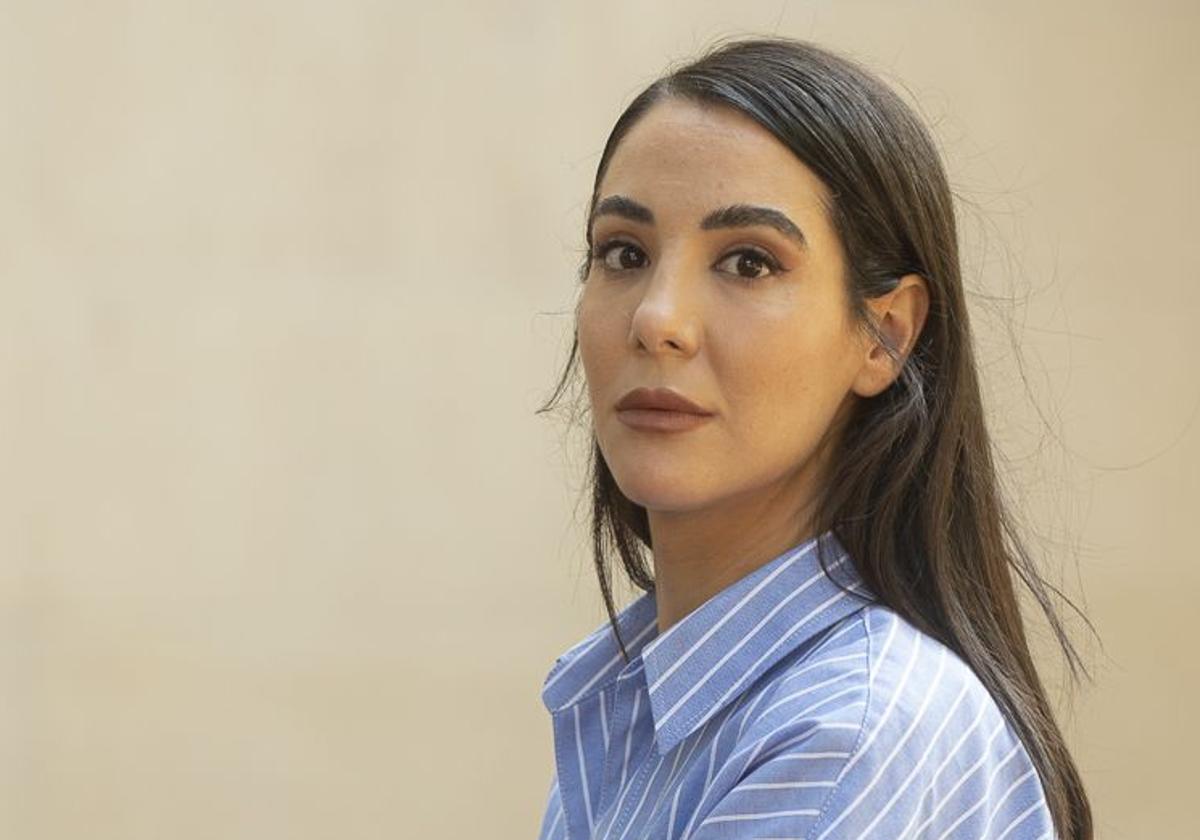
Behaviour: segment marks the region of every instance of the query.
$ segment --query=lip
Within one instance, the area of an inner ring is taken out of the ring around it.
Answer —
[[[712,418],[713,414],[681,394],[668,388],[637,388],[624,395],[616,405],[617,417],[625,424],[635,429],[647,431],[678,432],[696,428]]]
[[[661,432],[679,432],[693,429],[711,420],[714,415],[652,409],[626,409],[617,412],[618,420],[635,430]]]
[[[676,391],[669,388],[637,388],[628,392],[617,402],[615,407],[618,412],[629,410],[644,410],[704,416],[711,416],[712,413]]]

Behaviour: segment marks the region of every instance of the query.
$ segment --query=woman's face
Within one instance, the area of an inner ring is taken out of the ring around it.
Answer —
[[[596,439],[619,487],[629,499],[653,512],[680,512],[714,506],[734,495],[794,486],[816,493],[823,435],[850,405],[868,349],[849,318],[842,251],[821,204],[828,191],[815,175],[765,129],[736,110],[668,99],[653,105],[619,143],[601,183],[591,226],[593,253],[577,311],[579,348],[586,375]],[[713,414],[688,430],[665,431],[631,425],[620,418],[615,404],[631,389],[671,388]]]

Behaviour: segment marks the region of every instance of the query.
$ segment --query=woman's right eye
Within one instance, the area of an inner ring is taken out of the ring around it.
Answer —
[[[622,271],[644,267],[645,261],[645,256],[637,246],[621,240],[613,240],[601,244],[596,248],[594,254],[597,259],[601,260],[607,270],[614,271]]]

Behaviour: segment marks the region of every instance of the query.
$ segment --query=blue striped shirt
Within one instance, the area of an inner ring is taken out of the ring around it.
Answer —
[[[624,663],[607,622],[558,658],[543,683],[542,698],[552,718],[555,766],[538,840],[777,838],[832,840],[839,838],[988,838],[992,840],[1050,840],[1056,836],[1039,777],[1021,741],[973,670],[952,651],[874,599],[831,531],[795,546],[726,588],[659,634],[654,593],[646,592],[617,616],[631,661]],[[820,567],[816,548],[827,540],[830,573],[856,594],[847,594]]]

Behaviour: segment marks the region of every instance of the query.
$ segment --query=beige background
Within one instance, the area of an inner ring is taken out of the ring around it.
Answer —
[[[584,204],[604,137],[623,105],[660,70],[720,35],[776,32],[815,39],[862,59],[908,91],[939,135],[962,206],[966,267],[994,430],[1049,571],[1093,618],[1104,648],[1071,623],[1098,681],[1062,712],[1105,838],[1184,837],[1194,825],[1197,679],[1195,629],[1200,392],[1194,327],[1200,311],[1196,199],[1200,191],[1200,15],[1194,2],[538,2],[76,2],[0,0],[0,830],[2,838],[533,838],[554,760],[540,683],[557,654],[604,620],[586,545],[582,438],[533,413],[565,359]],[[1061,662],[1042,648],[1049,682],[1061,684]]]

